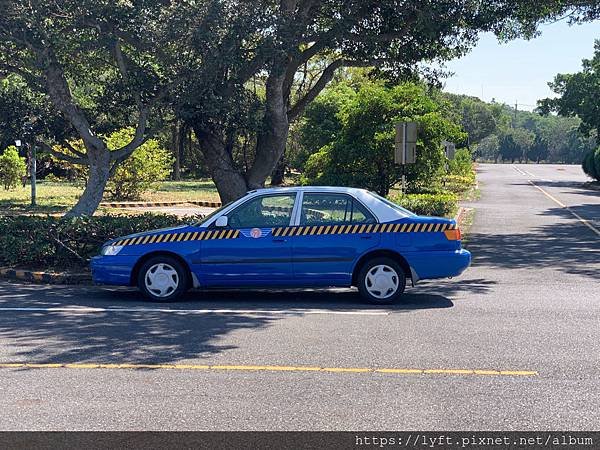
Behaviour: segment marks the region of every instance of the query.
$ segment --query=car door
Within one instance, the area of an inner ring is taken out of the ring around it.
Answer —
[[[299,283],[303,285],[341,285],[350,284],[354,264],[359,257],[371,248],[378,246],[380,236],[375,233],[368,233],[369,226],[376,223],[375,217],[357,200],[348,194],[332,193],[305,192],[301,200],[299,228],[292,236],[293,248],[294,274]]]
[[[273,236],[272,227],[289,227],[295,205],[296,193],[268,194],[256,196],[243,203],[227,214],[227,228],[221,228],[214,226],[209,227],[208,233],[214,233],[213,238],[201,240],[200,256],[193,263],[201,285],[212,287],[289,285],[293,280],[292,253],[291,242],[287,239]]]

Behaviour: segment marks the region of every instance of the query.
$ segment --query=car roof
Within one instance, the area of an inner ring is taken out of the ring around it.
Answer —
[[[341,193],[354,194],[368,192],[364,189],[348,187],[334,186],[292,186],[290,187],[281,187],[263,188],[251,191],[248,193],[269,193],[292,192],[296,192],[300,191],[307,192],[326,192]]]

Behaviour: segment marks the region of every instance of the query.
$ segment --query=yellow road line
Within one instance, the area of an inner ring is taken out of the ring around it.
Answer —
[[[70,369],[164,369],[210,371],[250,371],[285,372],[314,372],[337,373],[381,373],[411,375],[430,375],[434,374],[447,375],[468,375],[519,376],[538,376],[538,371],[512,370],[453,369],[426,369],[404,368],[371,368],[296,366],[252,365],[206,365],[184,364],[144,364],[120,363],[0,363],[0,369],[26,369],[30,368],[43,369],[54,369],[59,368]]]
[[[537,185],[533,181],[529,180],[527,181],[536,188],[546,196],[557,204],[563,208],[567,210],[582,223],[585,225],[596,234],[600,237],[600,230],[595,227],[586,219],[582,217],[574,211],[568,206]]]

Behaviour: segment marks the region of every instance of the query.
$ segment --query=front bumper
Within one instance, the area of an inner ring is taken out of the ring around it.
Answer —
[[[93,282],[96,284],[127,286],[131,285],[131,278],[132,270],[136,261],[127,257],[117,255],[115,256],[98,256],[92,257],[90,265],[91,269]]]
[[[462,273],[470,266],[471,260],[471,253],[463,249],[452,251],[440,251],[407,253],[403,254],[407,260],[418,280],[426,279],[445,278],[458,276]]]

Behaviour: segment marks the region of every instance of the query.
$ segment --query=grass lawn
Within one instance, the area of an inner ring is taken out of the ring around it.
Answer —
[[[42,180],[37,183],[37,208],[30,208],[30,186],[20,186],[13,190],[0,189],[0,214],[21,213],[60,213],[65,211],[75,204],[84,189],[80,186],[64,182],[46,182]],[[209,201],[219,201],[219,197],[213,182],[209,180],[195,180],[193,181],[169,181],[161,183],[158,190],[145,193],[140,200],[151,202],[204,200]]]

